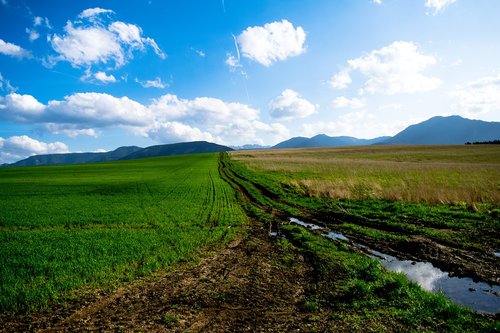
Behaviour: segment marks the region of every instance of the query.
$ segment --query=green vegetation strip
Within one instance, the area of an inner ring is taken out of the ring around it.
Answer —
[[[69,166],[0,168],[0,238],[0,307],[2,311],[40,308],[63,299],[76,290],[84,288],[111,287],[121,281],[127,281],[187,258],[197,249],[208,244],[225,241],[234,234],[236,226],[244,222],[246,218],[238,203],[233,189],[218,176],[218,153]]]
[[[277,240],[282,251],[285,263],[290,264],[289,258],[295,252],[301,253],[313,267],[312,275],[313,279],[306,289],[306,295],[302,303],[303,312],[330,313],[332,322],[342,322],[344,327],[351,327],[351,331],[382,332],[388,331],[409,332],[498,332],[500,328],[500,321],[495,321],[478,315],[466,308],[455,305],[443,295],[426,292],[416,284],[411,282],[402,274],[387,272],[380,263],[373,259],[351,251],[347,245],[330,241],[297,226],[286,225],[282,228],[288,237]]]

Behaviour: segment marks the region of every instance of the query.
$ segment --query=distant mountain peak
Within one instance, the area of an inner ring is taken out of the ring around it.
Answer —
[[[479,142],[496,140],[500,138],[500,122],[489,122],[478,120],[467,119],[457,115],[450,116],[436,116],[417,124],[411,125],[391,138],[381,143],[384,144],[463,144],[467,142]]]

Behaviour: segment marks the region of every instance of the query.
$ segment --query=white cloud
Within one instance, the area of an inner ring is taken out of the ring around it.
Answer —
[[[348,69],[343,69],[333,76],[332,77],[329,82],[331,86],[335,89],[343,89],[349,86],[352,82],[349,71]]]
[[[432,15],[435,15],[449,5],[457,1],[455,0],[426,0],[425,6],[429,8],[434,9],[434,14]]]
[[[200,50],[194,49],[195,53],[199,55],[199,56],[203,58],[207,55],[206,54],[205,52]]]
[[[21,136],[15,136],[5,139],[0,137],[0,163],[10,163],[27,157],[32,155],[58,153],[65,153],[69,151],[68,147],[64,143],[60,142],[45,143],[29,137],[25,135]]]
[[[225,63],[226,65],[230,67],[231,70],[235,70],[235,68],[242,67],[238,58],[235,57],[231,54],[229,53],[225,56],[227,56]]]
[[[382,4],[382,0],[372,0],[372,2],[378,4]]]
[[[273,136],[273,138],[280,140],[288,135],[288,130],[283,125],[275,123],[271,124],[264,124],[259,119],[259,110],[252,108],[246,104],[226,102],[217,98],[205,97],[199,97],[191,100],[181,99],[174,95],[168,94],[154,100],[149,109],[155,116],[157,123],[169,123],[176,122],[184,124],[190,127],[199,129],[201,133],[209,133],[215,142],[225,144],[229,143],[234,144],[241,144],[251,142],[261,142],[260,137],[264,134]],[[146,135],[154,134],[155,128],[153,127],[153,133],[149,133],[146,127]]]
[[[48,103],[44,119],[48,122],[69,123],[84,124],[89,127],[103,127],[116,125],[143,126],[153,120],[146,107],[141,104],[126,97],[116,97],[102,93],[77,93],[66,97],[61,101],[53,100]]]
[[[11,85],[10,81],[4,78],[2,74],[0,72],[0,91],[3,91],[14,92],[18,90],[19,89]]]
[[[34,41],[38,39],[40,36],[40,34],[34,29],[25,28],[27,29],[25,30],[29,37],[30,42],[31,41]]]
[[[278,123],[265,124],[259,120],[259,111],[245,104],[228,102],[216,98],[200,97],[193,99],[181,99],[174,95],[168,94],[152,100],[149,105],[144,105],[126,97],[116,97],[102,93],[77,93],[66,97],[62,100],[52,100],[45,105],[37,101],[33,96],[12,94],[0,98],[0,119],[37,124],[42,130],[74,137],[80,135],[98,136],[96,129],[121,127],[134,133],[158,140],[164,140],[178,138],[212,140],[221,143],[242,144],[250,142],[259,143],[264,135],[280,140],[288,136],[288,131],[286,127]]]
[[[47,105],[38,102],[32,95],[20,95],[15,93],[11,93],[4,98],[0,103],[0,119],[6,119],[20,122],[43,123],[78,124],[83,124],[86,128],[127,125],[130,126],[143,126],[154,120],[148,112],[146,107],[126,97],[117,98],[107,94],[101,93],[78,93],[65,97],[64,100],[50,100]]]
[[[90,65],[100,63],[106,64],[111,62],[115,62],[117,68],[121,66],[125,63],[125,54],[118,40],[114,34],[101,27],[89,27],[75,28],[72,23],[68,21],[64,29],[66,34],[61,37],[55,34],[51,39],[51,44],[53,48],[59,55],[56,60],[62,60],[70,62],[75,67],[86,65]]]
[[[326,122],[328,121],[310,123],[302,125],[301,134],[309,137],[319,134],[326,134],[332,136],[353,136],[359,138],[369,139],[381,136],[394,135],[405,128],[410,125],[411,120],[407,121],[399,121],[395,120],[390,122],[384,121],[377,121],[377,116],[364,110],[359,111],[354,111],[341,115],[334,121]]]
[[[34,27],[41,26],[43,22],[43,18],[39,16],[35,16],[37,17],[34,17],[34,21],[33,25],[36,26]]]
[[[131,46],[139,49],[143,49],[144,45],[142,37],[141,38],[142,31],[139,27],[133,24],[129,24],[122,22],[113,22],[108,28],[109,32],[113,32],[118,36],[120,40],[127,44],[131,45]]]
[[[64,124],[48,123],[42,125],[41,128],[53,134],[62,135],[69,136],[67,137],[74,138],[80,136],[85,136],[98,137],[100,133],[94,129],[90,128],[79,128],[82,127],[78,124]]]
[[[168,87],[168,84],[162,82],[161,78],[157,77],[153,80],[149,80],[143,81],[136,78],[135,81],[145,88],[149,88],[151,87],[161,89]]]
[[[33,96],[29,95],[22,95],[15,93],[11,93],[0,100],[0,119],[2,119],[19,122],[30,122],[42,116],[44,111],[45,107],[42,103],[38,102]]]
[[[104,72],[101,71],[96,73],[95,72],[94,77],[95,79],[100,81],[103,83],[112,83],[117,82],[116,78],[112,75],[108,75]]]
[[[288,119],[303,118],[311,115],[316,112],[317,107],[308,101],[300,97],[298,93],[290,89],[286,89],[276,98],[269,103],[270,114],[273,118]]]
[[[455,114],[460,114],[469,117],[477,117],[477,115],[486,114],[500,114],[500,74],[490,77],[484,77],[470,83],[465,86],[460,87],[451,92],[451,96],[455,102],[452,108]]]
[[[75,21],[75,22],[68,21],[64,29],[64,34],[60,36],[56,34],[52,35],[49,39],[53,49],[58,53],[58,56],[54,56],[49,59],[49,63],[55,64],[59,61],[68,61],[74,67],[88,66],[102,64],[113,65],[117,68],[122,66],[129,60],[133,58],[133,52],[137,50],[141,51],[145,51],[146,46],[150,46],[159,57],[163,59],[167,57],[152,38],[142,36],[142,30],[139,26],[118,21],[113,22],[106,26],[103,21],[96,20],[95,16],[102,13],[107,13],[111,11],[98,8],[92,8],[82,12],[79,17],[90,22]]]
[[[425,76],[422,72],[428,67],[437,63],[437,59],[433,56],[420,53],[416,44],[412,42],[396,41],[389,45],[378,50],[371,51],[368,55],[354,59],[348,61],[348,68],[341,71],[331,79],[331,85],[336,88],[343,88],[350,84],[351,79],[349,75],[349,71],[357,71],[366,77],[365,83],[361,92],[376,93],[391,95],[402,93],[413,93],[429,91],[435,89],[441,84],[441,80],[435,77],[431,77]]]
[[[333,102],[333,106],[336,108],[350,108],[354,109],[359,108],[365,106],[365,101],[361,99],[355,98],[350,99],[343,96],[339,97],[337,97]]]
[[[105,13],[114,13],[114,11],[108,9],[104,9],[96,7],[97,8],[92,8],[86,9],[79,14],[79,18],[90,18],[90,17]]]
[[[243,56],[259,63],[265,66],[269,66],[278,61],[284,60],[290,57],[299,55],[305,52],[306,48],[304,44],[306,38],[306,34],[301,26],[295,28],[287,19],[280,22],[276,22],[268,23],[263,26],[259,26],[249,27],[240,34],[236,39]]]
[[[42,28],[52,29],[52,28],[49,21],[45,16],[45,18],[38,16],[37,16],[33,18],[33,27],[31,28],[26,28],[25,30],[28,35],[31,42],[35,41],[36,40],[40,37],[40,34],[37,29]]]
[[[3,41],[5,40],[0,39],[0,54],[3,54],[14,57],[21,58],[27,57],[27,58],[31,57],[31,53],[28,51],[17,45],[7,42]]]
[[[154,140],[159,142],[168,143],[184,141],[206,141],[213,142],[214,140],[213,136],[207,132],[202,132],[200,129],[189,126],[179,122],[167,122],[165,123],[160,123],[156,124],[149,129],[148,130],[148,136]]]

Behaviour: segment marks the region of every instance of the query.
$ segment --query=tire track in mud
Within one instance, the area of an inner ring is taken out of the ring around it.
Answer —
[[[67,314],[51,318],[31,318],[31,327],[25,322],[17,322],[18,326],[11,325],[6,331],[59,332],[113,331],[196,332],[278,332],[298,330],[307,331],[311,329],[313,324],[306,320],[308,314],[300,311],[300,302],[304,295],[304,289],[307,284],[311,268],[302,260],[295,260],[293,266],[283,267],[279,251],[270,240],[265,229],[255,220],[235,239],[223,249],[206,254],[197,264],[180,264],[174,270],[138,280],[110,294],[103,295],[81,307],[77,307]]]

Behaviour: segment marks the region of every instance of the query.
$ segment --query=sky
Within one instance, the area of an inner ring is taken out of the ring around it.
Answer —
[[[9,163],[36,154],[111,150],[128,145],[141,146],[203,140],[233,146],[248,144],[272,145],[295,136],[344,135],[365,138],[394,135],[408,126],[435,116],[455,115],[488,121],[500,121],[500,0],[253,0],[182,0],[95,1],[91,0],[0,0],[0,163]]]

